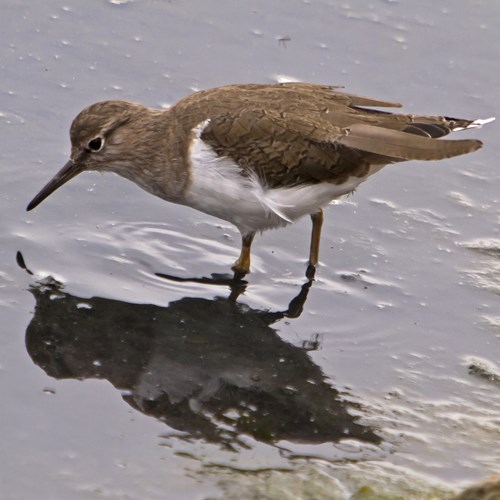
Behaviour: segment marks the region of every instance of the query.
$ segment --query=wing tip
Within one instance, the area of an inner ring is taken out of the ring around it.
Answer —
[[[490,118],[482,119],[478,119],[474,120],[468,128],[479,128],[486,124],[490,123],[496,120],[496,117],[488,117]]]
[[[488,117],[490,118],[480,119],[475,119],[465,126],[462,126],[453,128],[453,131],[459,131],[467,129],[480,128],[483,126],[496,120],[496,117]]]

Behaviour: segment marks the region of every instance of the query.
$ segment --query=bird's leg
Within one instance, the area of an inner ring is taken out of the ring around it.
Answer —
[[[323,212],[320,208],[319,211],[314,213],[310,215],[312,223],[312,228],[309,258],[308,267],[306,272],[306,276],[309,280],[314,278],[316,265],[318,264],[319,258],[319,248],[320,244],[321,232],[323,221]]]
[[[251,245],[256,233],[253,232],[242,235],[242,245],[240,255],[234,264],[232,268],[234,272],[234,279],[237,280],[241,279],[244,276],[250,271],[250,257]]]

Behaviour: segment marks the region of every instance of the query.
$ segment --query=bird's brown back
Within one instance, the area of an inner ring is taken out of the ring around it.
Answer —
[[[383,164],[410,159],[440,159],[470,152],[480,147],[481,143],[475,140],[437,141],[456,127],[464,127],[472,121],[433,116],[420,116],[405,114],[396,114],[366,108],[370,106],[399,108],[399,104],[339,92],[338,88],[304,83],[287,83],[270,85],[253,84],[228,86],[199,92],[180,101],[170,110],[183,121],[186,134],[204,120],[209,120],[201,138],[213,147],[219,155],[231,158],[245,170],[257,173],[271,187],[325,181],[340,184],[350,176],[365,177],[371,164]]]

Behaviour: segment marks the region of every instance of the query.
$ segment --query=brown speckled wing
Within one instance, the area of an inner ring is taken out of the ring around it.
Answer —
[[[437,140],[459,126],[467,126],[471,121],[434,116],[422,116],[392,113],[370,109],[360,106],[398,107],[399,104],[338,92],[334,87],[297,83],[258,85],[230,86],[198,93],[197,114],[206,117],[209,121],[201,136],[219,155],[229,157],[242,167],[242,172],[255,172],[271,187],[326,181],[339,184],[351,176],[363,177],[367,174],[370,164],[382,164],[413,159],[424,160],[435,160],[467,153],[482,147],[480,141],[472,140],[445,141]]]
[[[364,160],[362,152],[336,143],[334,139],[340,136],[341,130],[327,123],[320,126],[319,120],[315,123],[309,120],[302,120],[297,116],[285,112],[282,117],[276,112],[255,109],[222,115],[212,118],[201,135],[201,139],[208,143],[221,156],[229,157],[242,167],[243,172],[257,173],[269,187],[286,186],[302,183],[316,183],[322,181],[327,181],[340,184],[352,175],[364,176],[367,172],[370,165]]]

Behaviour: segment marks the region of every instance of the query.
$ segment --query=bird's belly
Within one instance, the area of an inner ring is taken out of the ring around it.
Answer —
[[[355,177],[351,177],[344,183],[340,185],[325,182],[301,185],[291,187],[269,188],[262,184],[257,177],[247,177],[240,174],[232,175],[227,170],[224,176],[212,177],[213,172],[209,175],[193,175],[188,189],[185,195],[185,204],[203,212],[230,222],[237,226],[243,234],[281,227],[293,222],[305,215],[314,213],[335,199],[353,191],[364,179]]]

